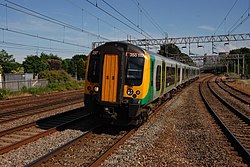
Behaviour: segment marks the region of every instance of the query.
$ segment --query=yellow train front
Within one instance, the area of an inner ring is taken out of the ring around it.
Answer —
[[[142,114],[141,106],[145,105],[148,100],[148,95],[150,79],[150,59],[149,55],[145,55],[144,51],[138,47],[130,44],[119,42],[109,42],[93,50],[88,56],[85,85],[85,94],[84,98],[85,108],[88,112],[97,113],[102,118],[110,123],[126,125],[137,125],[139,120],[145,119],[147,115]]]

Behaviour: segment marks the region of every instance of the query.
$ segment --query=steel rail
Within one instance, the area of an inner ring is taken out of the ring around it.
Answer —
[[[59,92],[49,93],[44,95],[38,96],[34,95],[24,96],[16,97],[3,100],[0,100],[0,106],[11,105],[16,105],[16,103],[21,103],[19,102],[24,103],[22,102],[26,103],[28,101],[32,101],[36,100],[40,98],[44,98],[48,97],[48,98],[52,96],[63,96],[69,94],[80,93],[84,91],[82,90],[73,90],[71,91],[67,91]]]
[[[236,115],[246,123],[249,125],[250,125],[250,118],[249,118],[244,114],[236,109],[220,96],[212,89],[210,84],[209,83],[208,81],[207,84],[207,85],[209,89],[216,98],[225,106]]]
[[[55,157],[61,153],[61,151],[65,150],[70,147],[71,147],[72,144],[83,139],[89,135],[91,135],[91,134],[94,129],[102,127],[102,125],[92,129],[90,132],[90,130],[86,133],[78,137],[59,147],[55,149],[51,152],[26,165],[26,167],[33,166],[39,166],[43,164],[44,162],[48,161],[51,157]],[[136,132],[139,127],[135,127],[137,128],[132,129],[129,131],[119,139],[101,154],[96,160],[91,163],[90,162],[90,166],[97,166],[101,164],[104,160],[114,152],[114,150],[124,143],[128,138]],[[164,107],[169,101],[164,101],[162,104],[155,109],[154,108],[154,112],[151,112],[149,116],[151,118],[156,115],[156,113]],[[179,92],[175,97],[175,98],[179,97],[182,93],[183,92]],[[54,164],[49,164],[52,165]],[[190,86],[189,84],[188,86]]]
[[[222,89],[226,92],[228,93],[233,97],[244,103],[248,105],[250,105],[250,102],[249,102],[246,100],[238,96],[226,89],[222,86],[220,85],[219,80],[218,82],[216,77],[216,84]],[[224,85],[226,84],[222,82]],[[239,92],[238,90],[237,92]]]
[[[132,129],[132,130],[128,132],[119,140],[107,150],[98,158],[90,165],[88,166],[93,167],[100,166],[102,162],[108,158],[115,150],[116,149],[120,147],[118,146],[120,146],[131,136],[135,133],[137,129]],[[157,113],[170,101],[165,101],[152,112],[151,112],[149,116],[151,120],[156,114]],[[179,97],[182,93],[182,91],[178,93],[175,97],[175,98]],[[190,86],[189,84],[188,86]]]
[[[223,80],[222,81],[223,83],[230,88],[248,97],[250,97],[250,95],[240,90],[233,87],[228,84]]]
[[[9,105],[7,100],[7,103],[1,104],[2,109],[0,113],[0,116],[9,115],[14,112],[14,113],[19,110],[22,110],[31,108],[38,105],[42,105],[48,103],[55,102],[63,100],[67,99],[65,98],[72,99],[76,97],[74,96],[78,96],[80,97],[83,95],[78,92],[72,92],[72,93],[56,95],[43,96],[32,98],[34,99],[23,99],[19,101],[19,99],[15,104],[15,101],[10,103]],[[73,98],[71,97],[72,95],[73,97]]]
[[[59,125],[54,127],[47,130],[34,135],[26,138],[14,143],[1,148],[0,149],[0,155],[1,155],[9,151],[17,148],[21,146],[32,142],[38,139],[56,132],[61,129],[72,124],[81,120],[89,116],[89,114],[86,114],[86,115],[79,117],[78,117],[74,119],[63,123]],[[38,125],[35,123],[38,121],[35,121],[30,123],[16,127],[0,132],[0,137],[7,135],[11,133],[25,129],[30,127]]]
[[[202,84],[204,84],[205,83],[200,83],[199,87],[199,91],[202,99],[204,103],[208,110],[215,120],[217,124],[218,124],[223,131],[226,136],[230,141],[231,143],[234,147],[239,153],[243,158],[243,161],[249,165],[250,165],[250,154],[246,149],[233,134],[227,127],[219,117],[209,104],[207,100],[202,91]]]
[[[4,120],[0,120],[0,124],[6,123],[12,121],[23,118],[31,116],[38,114],[39,114],[51,111],[52,110],[65,107],[81,103],[83,103],[83,101],[82,100],[78,100],[76,101],[63,103],[52,106],[50,106],[51,108],[35,112],[35,111],[32,113],[26,113],[26,115],[22,115],[17,117],[15,117],[8,119]],[[33,109],[37,109],[38,107],[35,106]],[[45,105],[45,107],[42,108],[44,108],[48,107],[47,105],[46,107]]]
[[[26,165],[24,166],[26,167],[30,167],[41,166],[41,165],[52,157],[54,157],[61,153],[61,151],[62,151],[70,147],[72,143],[74,143],[82,139],[83,138],[85,138],[91,135],[93,130],[100,127],[99,125],[98,127],[96,127],[91,129],[87,132],[77,137],[70,141],[55,149],[39,158],[33,161]]]

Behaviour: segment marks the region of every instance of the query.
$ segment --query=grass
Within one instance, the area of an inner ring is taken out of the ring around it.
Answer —
[[[40,95],[49,93],[54,92],[72,90],[83,89],[84,85],[84,81],[77,81],[74,80],[70,81],[62,83],[50,83],[45,87],[29,87],[31,88],[24,87],[19,91],[12,91],[4,89],[0,89],[0,100],[2,100],[14,97],[32,95]]]

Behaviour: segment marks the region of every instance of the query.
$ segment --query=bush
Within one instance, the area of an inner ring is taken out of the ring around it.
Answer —
[[[50,83],[54,83],[58,82],[60,83],[65,82],[72,81],[72,77],[66,72],[63,70],[52,70],[50,71],[43,71],[39,73],[39,78],[42,79],[47,79]]]
[[[48,86],[48,88],[52,90],[53,91],[64,91],[68,89],[65,88],[65,84],[63,83],[49,83]]]
[[[9,96],[10,92],[9,90],[4,89],[0,89],[0,100],[4,100],[5,99]]]
[[[29,89],[25,86],[24,85],[21,89],[22,94],[23,93],[27,93],[27,89]]]
[[[70,81],[63,83],[50,83],[48,84],[48,88],[54,91],[62,91],[69,90],[82,89],[84,85],[85,84],[81,81],[77,81],[74,80]]]
[[[44,94],[50,92],[52,92],[46,87],[30,87],[32,88],[28,88],[27,93],[29,93],[33,95],[40,94]]]
[[[27,88],[25,85],[20,91],[16,91],[12,92],[8,90],[2,89],[0,89],[0,100],[2,100],[7,98],[10,96],[19,96],[25,94],[30,94],[34,95],[39,94],[43,94],[55,91],[62,91],[79,89],[83,89],[84,85],[84,81],[79,81],[73,80],[69,74],[62,70],[57,70],[59,71],[54,70],[52,71],[45,71],[40,73],[39,76],[39,77],[44,79],[48,79],[49,81],[48,85],[45,87],[35,87]]]

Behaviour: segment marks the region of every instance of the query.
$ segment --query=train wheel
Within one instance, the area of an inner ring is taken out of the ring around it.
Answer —
[[[143,122],[146,122],[148,119],[148,113],[149,113],[148,109],[143,109],[142,112],[142,118]]]

